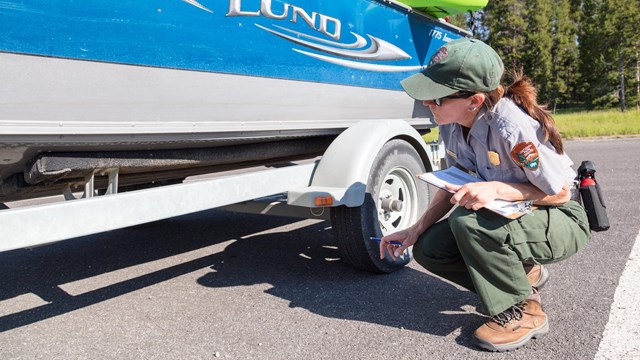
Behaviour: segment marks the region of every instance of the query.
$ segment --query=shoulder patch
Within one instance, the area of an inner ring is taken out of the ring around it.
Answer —
[[[512,158],[519,166],[524,167],[528,169],[534,170],[538,169],[540,165],[539,158],[539,154],[537,149],[535,145],[531,142],[520,142],[512,148],[511,153],[510,152]]]
[[[433,55],[429,62],[428,66],[432,66],[438,63],[444,59],[447,56],[448,52],[447,48],[443,46]]]

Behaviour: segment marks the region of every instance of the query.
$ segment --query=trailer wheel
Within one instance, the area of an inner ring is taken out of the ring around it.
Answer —
[[[415,175],[427,171],[421,158],[415,149],[404,140],[394,139],[385,144],[377,155],[370,171],[366,188],[365,201],[360,207],[339,206],[331,209],[331,219],[333,231],[343,260],[359,269],[381,273],[389,273],[401,268],[411,260],[410,250],[406,252],[394,262],[388,255],[383,261],[379,257],[379,244],[369,237],[380,237],[406,228],[413,224],[427,208],[429,201],[429,192],[427,183],[417,180]]]

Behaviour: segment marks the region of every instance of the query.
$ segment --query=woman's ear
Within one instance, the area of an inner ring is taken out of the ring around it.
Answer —
[[[471,103],[469,108],[471,111],[475,111],[483,105],[485,99],[483,94],[476,94],[471,97],[470,96]]]

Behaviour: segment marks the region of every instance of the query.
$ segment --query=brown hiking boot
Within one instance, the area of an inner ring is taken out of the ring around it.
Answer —
[[[539,303],[535,300],[527,299],[515,305],[501,313],[493,317],[475,331],[473,336],[478,346],[486,350],[502,352],[518,349],[528,343],[531,338],[536,338],[548,332],[549,328],[547,317]]]
[[[542,287],[547,281],[549,277],[549,271],[542,265],[537,264],[533,265],[525,264],[524,267],[529,283],[534,287],[538,289],[542,288]]]

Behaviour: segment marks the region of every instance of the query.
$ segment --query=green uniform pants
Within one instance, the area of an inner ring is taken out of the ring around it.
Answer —
[[[413,248],[414,259],[429,271],[435,274],[477,293],[484,308],[483,311],[489,315],[496,315],[523,300],[532,292],[522,264],[546,264],[560,261],[574,254],[589,241],[591,234],[585,210],[580,204],[573,200],[561,206],[543,206],[513,221],[485,209],[474,211],[458,206],[448,218],[436,223],[420,236]]]

